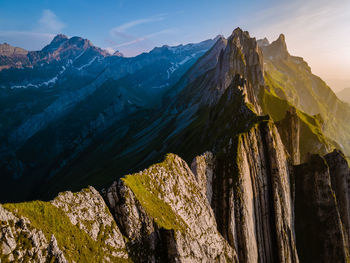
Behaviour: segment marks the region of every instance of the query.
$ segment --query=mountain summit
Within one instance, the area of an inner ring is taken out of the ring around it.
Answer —
[[[269,58],[282,59],[287,59],[289,56],[289,52],[288,52],[284,34],[280,34],[280,35],[277,40],[274,41],[270,44],[269,45],[267,39],[258,41],[262,50],[263,50],[265,56]]]

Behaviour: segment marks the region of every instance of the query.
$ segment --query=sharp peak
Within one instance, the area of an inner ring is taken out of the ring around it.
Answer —
[[[285,35],[282,33],[281,33],[278,38],[277,40],[285,42]]]
[[[68,40],[69,39],[68,36],[67,36],[63,34],[58,34],[53,38],[52,42],[56,42],[64,40]]]
[[[216,41],[217,41],[217,40],[226,38],[221,34],[218,34],[217,36],[212,39]]]
[[[79,40],[77,41],[82,41],[82,40],[87,42],[88,44],[93,45],[91,41],[88,39],[78,36],[68,37],[67,35],[61,34],[57,34],[51,42],[52,43],[56,43],[60,42],[71,41],[73,42]]]
[[[231,36],[235,37],[233,36],[243,36],[243,35],[248,37],[250,38],[249,32],[247,31],[242,30],[240,27],[238,27],[234,29],[231,35]]]
[[[285,35],[281,33],[277,39],[278,40],[276,40],[270,44],[272,44],[277,45],[281,47],[286,50],[287,50],[287,46],[286,42]]]

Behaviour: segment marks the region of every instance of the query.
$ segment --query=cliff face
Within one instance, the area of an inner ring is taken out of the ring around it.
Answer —
[[[312,155],[307,163],[295,167],[295,227],[297,244],[299,256],[302,262],[348,262],[349,258],[348,235],[349,237],[348,220],[348,216],[349,210],[347,204],[349,196],[348,187],[349,173],[349,169],[345,160],[337,151],[327,155],[323,158],[318,155]]]
[[[240,262],[298,262],[298,258],[295,245],[295,238],[293,224],[293,207],[290,178],[290,168],[286,153],[276,128],[271,122],[262,122],[246,133],[240,135],[230,142],[224,154],[217,159],[213,182],[214,189],[212,205],[215,212],[220,231],[229,242],[239,253]]]

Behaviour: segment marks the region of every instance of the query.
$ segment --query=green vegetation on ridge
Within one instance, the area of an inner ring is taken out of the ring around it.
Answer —
[[[107,245],[101,246],[107,237],[107,234],[112,231],[113,225],[100,231],[96,241],[93,240],[87,233],[80,229],[77,225],[73,225],[66,214],[60,209],[56,207],[49,202],[37,201],[31,201],[33,202],[3,204],[3,207],[12,212],[19,217],[23,216],[29,219],[32,227],[42,231],[48,242],[51,240],[51,236],[54,235],[57,241],[59,247],[63,252],[66,259],[70,262],[97,262],[101,262],[106,255],[111,255],[112,249],[109,251],[104,251],[103,248]],[[118,257],[117,262],[131,262],[129,261]]]

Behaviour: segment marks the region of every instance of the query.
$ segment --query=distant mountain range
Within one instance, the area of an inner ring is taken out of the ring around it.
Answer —
[[[339,99],[341,99],[343,101],[348,103],[349,105],[350,103],[350,88],[346,88],[342,90],[341,91],[336,93]]]
[[[26,53],[20,49],[7,46],[6,54],[13,61],[20,50],[22,64],[6,64],[8,60],[2,60],[0,75],[0,135],[1,175],[9,178],[8,182],[18,183],[16,177],[20,180],[29,180],[33,183],[40,178],[46,180],[65,167],[65,163],[70,163],[89,147],[94,140],[116,125],[120,127],[117,137],[125,135],[130,127],[133,115],[140,113],[142,122],[149,112],[160,107],[163,94],[167,92],[199,58],[211,48],[218,38],[195,44],[181,45],[174,47],[164,46],[132,58],[125,58],[119,55],[110,55],[105,51],[92,45],[91,41],[77,37],[69,38],[63,35],[57,35],[52,42],[41,50]],[[9,197],[8,193],[3,195]]]

